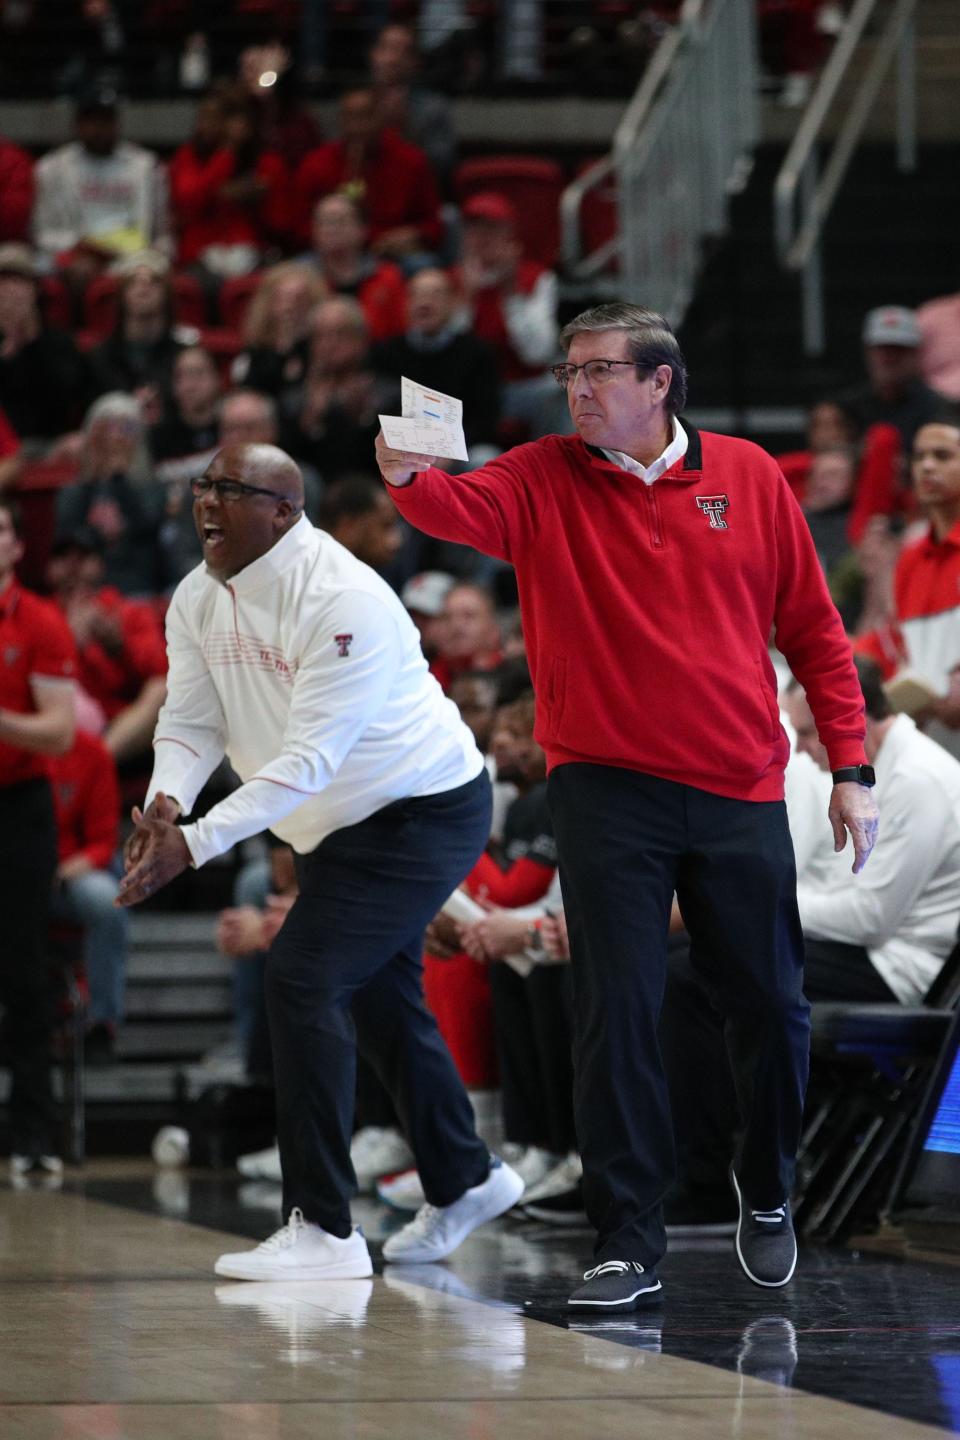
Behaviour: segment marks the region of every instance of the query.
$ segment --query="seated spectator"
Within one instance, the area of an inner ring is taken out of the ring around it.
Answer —
[[[52,596],[69,624],[78,652],[78,679],[81,691],[92,701],[102,722],[101,739],[116,764],[143,762],[149,754],[157,716],[165,697],[167,662],[163,626],[152,603],[125,599],[116,588],[104,584],[102,545],[92,531],[79,530],[58,541],[47,564],[46,581]]]
[[[33,241],[49,265],[58,267],[80,286],[104,270],[115,257],[149,247],[172,253],[166,172],[155,153],[120,139],[116,95],[108,89],[91,90],[78,102],[75,112],[75,140],[45,155],[35,167],[36,199],[33,217]]]
[[[802,507],[815,543],[821,566],[828,575],[849,551],[848,527],[856,480],[855,457],[850,447],[840,446],[820,451],[813,456],[804,489]]]
[[[129,935],[129,913],[114,904],[119,885],[118,847],[119,843],[120,798],[114,759],[100,740],[78,729],[72,750],[52,760],[51,775],[58,835],[58,860],[51,918],[83,926],[83,962],[89,993],[84,1059],[89,1063],[104,1063],[113,1058],[117,1032],[124,1019],[126,967]]]
[[[451,681],[447,694],[456,705],[464,722],[472,732],[481,752],[486,755],[490,749],[498,701],[498,687],[496,671],[463,671]],[[494,764],[492,776],[496,777],[496,768]],[[494,833],[501,834],[503,830],[497,829]]]
[[[545,756],[533,738],[534,702],[531,696],[497,711],[490,744],[499,780],[512,782],[518,793],[506,812],[501,846],[490,846],[463,883],[467,893],[495,909],[486,919],[457,927],[453,943],[477,961],[493,960],[488,972],[493,999],[494,1029],[509,1158],[530,1187],[541,1182],[574,1145],[569,979],[568,967],[527,965],[506,959],[529,940],[530,914],[517,912],[544,899],[556,875],[557,857],[546,801]],[[455,1022],[449,1013],[450,981],[434,959],[425,966],[425,993],[444,1034]],[[451,938],[443,915],[431,927],[432,950]]]
[[[34,200],[33,160],[29,153],[0,134],[0,246],[12,242],[25,242],[29,241],[30,223]]]
[[[159,542],[159,530],[164,494],[153,478],[146,442],[146,430],[137,401],[124,393],[104,394],[90,409],[85,420],[78,482],[58,492],[56,523],[57,539],[75,535],[82,529],[91,530],[103,546],[104,582],[128,596],[150,596],[159,593],[162,581]]]
[[[919,1004],[954,944],[960,919],[960,763],[919,731],[909,716],[892,714],[878,668],[866,658],[856,658],[866,709],[866,755],[877,772],[877,801],[885,820],[872,857],[853,887],[849,882],[849,853],[813,875],[808,870],[798,886],[798,902],[806,949],[805,992],[810,999],[873,1001]],[[787,693],[786,706],[797,735],[797,747],[811,756],[824,772],[831,768],[803,692],[797,686]]]
[[[234,383],[278,397],[283,388],[301,384],[306,373],[309,354],[311,317],[316,305],[329,294],[326,285],[309,266],[292,261],[279,263],[266,272],[249,305],[244,324],[245,348],[232,365],[231,376]]]
[[[363,206],[369,226],[370,247],[376,255],[396,260],[408,273],[433,259],[441,244],[443,233],[436,181],[425,153],[385,126],[379,115],[376,98],[372,90],[353,90],[344,95],[340,103],[340,139],[321,146],[304,158],[295,177],[302,237],[308,239],[310,218],[317,199],[343,189]]]
[[[196,344],[199,337],[195,329],[177,324],[174,317],[174,299],[169,262],[158,252],[142,251],[120,262],[115,271],[119,278],[116,319],[112,333],[91,351],[89,357],[96,392],[125,391],[135,394],[149,420],[159,422],[169,398],[172,369],[175,358],[185,346]]]
[[[372,341],[380,341],[402,332],[406,322],[406,284],[401,270],[389,261],[379,260],[365,249],[366,225],[357,201],[346,193],[338,192],[320,199],[314,208],[312,226],[312,249],[302,259],[315,266],[332,293],[355,297],[363,309]]]
[[[952,732],[960,727],[960,413],[945,407],[941,415],[918,429],[913,447],[912,476],[919,506],[929,524],[926,532],[905,545],[898,558],[894,579],[894,624],[890,635],[879,631],[861,638],[857,648],[878,662],[886,675],[895,707],[909,712],[924,726],[933,725],[938,738],[949,744],[952,739],[935,727],[941,726]]]
[[[284,244],[290,221],[290,180],[284,155],[263,146],[257,136],[255,102],[241,93],[222,92],[206,96],[199,104],[194,137],[174,153],[169,165],[171,203],[178,236],[178,253],[180,265],[196,265],[209,274],[218,277],[246,274],[260,266],[271,250]]]
[[[352,554],[378,572],[388,577],[390,568],[400,549],[403,539],[399,517],[379,478],[364,474],[343,477],[326,488],[321,501],[318,522],[319,526],[347,548]]]
[[[440,632],[444,624],[443,611],[447,596],[457,583],[454,576],[441,571],[425,571],[413,575],[404,585],[401,591],[401,600],[419,631],[423,652],[428,661],[432,662],[436,655],[439,642]]]
[[[454,396],[463,401],[463,422],[470,466],[480,466],[500,452],[497,440],[500,400],[496,352],[457,323],[458,297],[451,278],[442,269],[423,269],[410,279],[408,291],[408,323],[406,332],[374,348],[371,359],[373,367],[384,380],[392,383],[383,400],[390,413],[400,414],[401,380],[405,376],[426,386]]]
[[[368,469],[379,427],[378,414],[380,410],[376,381],[369,362],[367,325],[359,302],[342,295],[319,302],[312,315],[309,363],[301,386],[284,384],[279,394],[280,414],[287,422],[288,447],[295,457],[315,465],[327,484],[346,473]]]
[[[220,446],[219,431],[221,393],[222,388],[219,370],[213,356],[200,345],[181,349],[172,362],[171,402],[167,408],[167,417],[151,428],[149,441],[157,481],[165,485],[184,483],[202,471]]]
[[[74,427],[91,395],[89,367],[69,335],[45,324],[40,306],[36,265],[28,247],[9,243],[0,247],[0,401],[10,425],[24,443],[38,450]]]
[[[953,401],[960,401],[960,293],[932,299],[917,310],[916,317],[921,336],[920,372],[924,382]]]
[[[22,467],[22,451],[19,439],[0,407],[0,494],[15,483]]]
[[[854,457],[856,470],[848,519],[848,538],[853,545],[859,544],[870,521],[877,516],[896,517],[910,512],[913,501],[907,484],[900,431],[890,423],[874,423],[863,432],[854,415],[835,399],[825,399],[814,404],[808,414],[808,444],[806,449],[778,455],[777,460],[796,497],[802,505],[815,456],[824,451],[850,450]]]
[[[411,26],[399,22],[385,25],[377,36],[369,54],[370,81],[382,122],[425,153],[441,186],[447,186],[457,158],[457,142],[450,105],[444,96],[417,83],[419,64],[415,35]]]
[[[872,424],[883,423],[895,426],[900,433],[904,452],[909,455],[917,428],[942,407],[945,398],[925,384],[920,375],[920,354],[921,334],[915,312],[902,306],[885,306],[871,310],[865,317],[863,329],[864,356],[867,381],[844,392],[837,399],[853,414],[863,431]]]
[[[565,433],[571,428],[563,395],[558,392],[549,368],[555,358],[559,330],[557,317],[558,295],[556,275],[537,261],[524,259],[516,230],[515,209],[505,197],[494,192],[482,192],[469,198],[462,207],[463,233],[462,261],[455,274],[473,333],[496,349],[502,386],[502,408],[505,418],[522,423],[530,440],[551,433]]]
[[[484,586],[462,581],[451,588],[445,598],[441,621],[437,635],[437,652],[429,667],[446,693],[455,675],[470,670],[494,670],[501,660],[500,634],[491,594]]]

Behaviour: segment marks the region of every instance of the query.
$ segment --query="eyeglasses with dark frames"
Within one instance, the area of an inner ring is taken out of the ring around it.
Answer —
[[[551,367],[554,377],[560,387],[566,389],[575,381],[579,373],[583,372],[591,386],[601,386],[614,378],[613,367],[622,366],[637,368],[637,362],[632,360],[610,360],[598,358],[581,365],[562,363]]]
[[[250,485],[232,478],[213,479],[207,476],[194,477],[190,482],[191,494],[196,498],[201,498],[212,492],[224,502],[233,503],[247,496],[256,495],[264,495],[279,499],[289,499],[289,497],[269,489]]]

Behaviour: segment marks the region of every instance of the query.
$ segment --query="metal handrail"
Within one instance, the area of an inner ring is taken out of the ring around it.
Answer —
[[[561,234],[561,253],[565,269],[570,276],[585,278],[604,268],[622,249],[622,237],[619,228],[612,240],[602,247],[602,251],[585,257],[581,255],[580,211],[585,196],[605,181],[615,169],[618,158],[633,147],[656,97],[672,68],[677,54],[698,22],[703,6],[703,0],[684,0],[678,19],[662,36],[614,133],[612,150],[565,187],[560,204]]]
[[[789,148],[774,185],[774,233],[778,257],[785,268],[802,273],[803,346],[808,356],[821,354],[826,343],[820,249],[822,231],[889,68],[897,58],[897,163],[900,170],[912,170],[916,163],[915,92],[913,78],[913,23],[918,0],[896,0],[876,45],[874,55],[846,111],[821,178],[818,174],[818,150],[827,117],[880,0],[856,0]]]
[[[561,201],[561,233],[567,292],[577,285],[596,292],[623,293],[661,310],[675,325],[683,318],[702,259],[702,240],[725,229],[729,197],[743,176],[757,139],[757,51],[754,0],[684,0],[676,25],[663,36],[613,136],[611,151],[568,185]],[[589,255],[583,256],[579,217],[585,196],[614,176],[616,183],[616,235]],[[612,259],[619,260],[618,276],[600,274]]]

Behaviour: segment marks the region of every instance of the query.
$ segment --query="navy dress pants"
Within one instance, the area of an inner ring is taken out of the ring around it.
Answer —
[[[575,1121],[583,1160],[586,1210],[597,1231],[596,1257],[656,1264],[666,1249],[662,1202],[674,1178],[674,1146],[668,1093],[657,1033],[665,983],[669,913],[675,891],[691,938],[691,962],[709,986],[725,1019],[728,1049],[746,1132],[736,1165],[743,1193],[753,1209],[771,1208],[785,1201],[792,1186],[809,1062],[809,1008],[803,994],[803,942],[797,907],[794,855],[783,802],[742,802],[626,769],[573,762],[553,769],[548,781],[548,800],[560,857],[560,872],[571,947],[574,994]]]
[[[355,1101],[357,1049],[370,1062],[391,1097],[416,1160],[428,1201],[440,1207],[451,1203],[487,1176],[490,1154],[475,1134],[472,1107],[422,992],[423,930],[471,867],[489,838],[492,793],[486,772],[455,790],[393,803],[359,823],[331,833],[308,855],[296,857],[300,893],[267,956],[266,992],[277,1099],[278,1138],[283,1176],[283,1215],[299,1206],[306,1219],[343,1238],[351,1232],[350,1202],[357,1189],[349,1154]]]

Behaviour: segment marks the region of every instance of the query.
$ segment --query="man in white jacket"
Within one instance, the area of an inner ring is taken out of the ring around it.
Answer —
[[[128,848],[119,903],[136,904],[190,865],[196,866],[267,827],[294,849],[300,893],[267,957],[266,985],[276,1085],[285,1226],[253,1251],[219,1257],[216,1273],[243,1280],[358,1278],[372,1273],[366,1240],[351,1224],[349,1204],[356,1187],[349,1157],[354,1102],[356,1047],[371,1061],[394,1100],[430,1202],[383,1248],[386,1259],[415,1263],[445,1258],[475,1226],[511,1208],[524,1188],[519,1176],[488,1152],[476,1135],[469,1101],[422,996],[420,969],[424,928],[482,851],[490,825],[490,783],[472,735],[427,669],[416,630],[395,594],[378,575],[304,518],[302,478],[292,459],[271,445],[239,445],[221,450],[191,488],[204,561],[180,582],[167,615],[168,698],[156,725],[154,770],[144,810]],[[177,825],[225,753],[243,782],[195,824]]]
[[[865,750],[877,773],[877,800],[884,813],[884,825],[870,870],[856,887],[850,885],[846,868],[832,857],[799,878],[798,900],[806,950],[805,991],[809,999],[919,1003],[955,943],[960,915],[960,762],[919,730],[909,716],[892,714],[877,666],[860,656],[856,661],[867,711]],[[796,731],[798,747],[825,769],[826,757],[802,690],[795,688],[786,695],[787,710]]]

